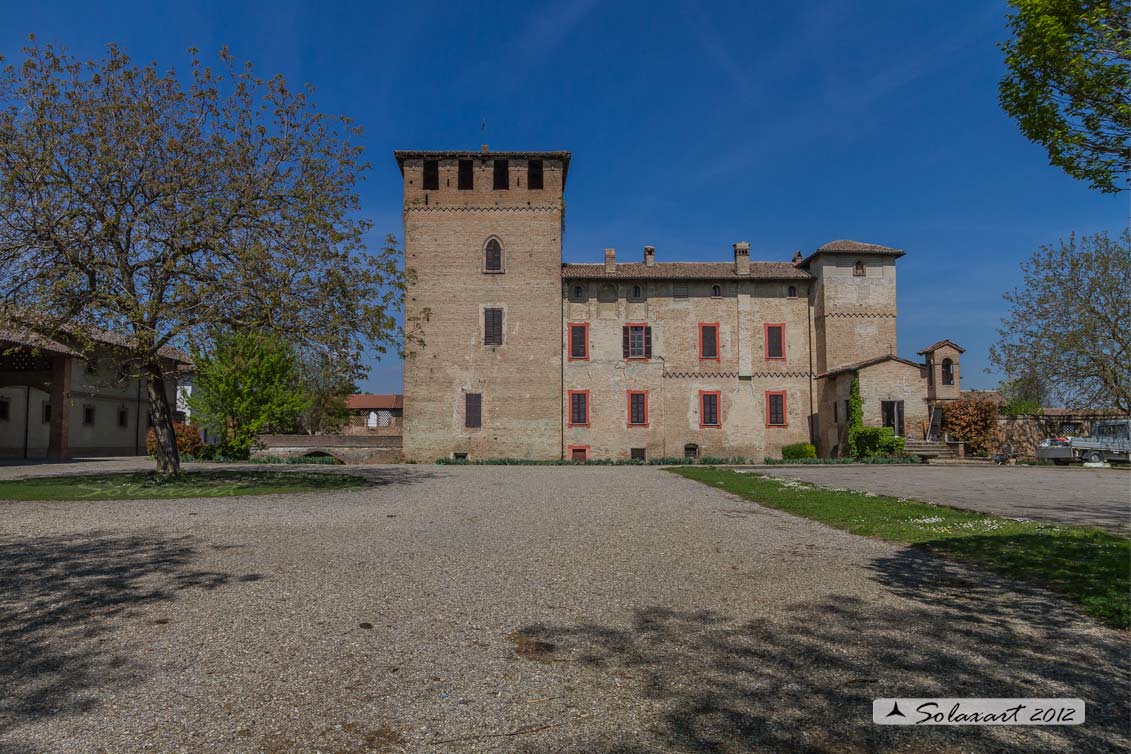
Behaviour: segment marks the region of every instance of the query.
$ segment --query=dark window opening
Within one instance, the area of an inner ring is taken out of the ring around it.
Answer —
[[[455,460],[468,460],[468,452],[453,452],[451,457]]]
[[[570,424],[583,426],[588,424],[588,395],[583,392],[575,392],[570,394]]]
[[[700,329],[700,335],[701,339],[700,348],[700,358],[705,359],[716,359],[719,357],[718,348],[718,329],[717,325],[703,325]]]
[[[484,345],[502,345],[503,341],[503,310],[500,308],[488,308],[484,310]]]
[[[438,190],[439,186],[439,160],[425,160],[423,166],[423,190]]]
[[[850,411],[850,402],[847,398],[844,402],[844,418],[845,422],[849,422],[851,418]]]
[[[688,459],[697,459],[699,454],[699,447],[695,444],[688,444],[684,446],[684,457]]]
[[[717,285],[713,285],[711,291],[711,296],[715,298],[721,297],[722,293],[721,292],[721,286]]]
[[[839,418],[838,403],[834,400],[833,406],[834,410],[834,424],[839,422]]]
[[[579,301],[585,299],[584,286],[578,285],[573,287],[572,292],[572,297],[575,301]]]
[[[494,190],[509,190],[509,161],[504,159],[495,159],[493,165],[494,169],[493,182],[493,186]]]
[[[947,358],[942,361],[942,385],[954,385],[954,364],[952,360]]]
[[[47,424],[51,423],[52,413],[52,405],[45,401],[42,405],[42,423]]]
[[[630,448],[630,459],[642,461],[646,460],[646,448]]]
[[[497,239],[492,238],[487,243],[485,249],[485,256],[484,269],[488,272],[503,272],[503,254],[501,245]]]
[[[638,285],[634,285],[631,289],[630,294],[630,299],[640,301],[643,297],[642,288]]]
[[[904,436],[904,401],[881,401],[881,410],[882,426],[891,428],[896,436],[900,437]]]
[[[796,286],[789,286],[787,290],[787,296],[790,298],[797,298],[797,290]]]
[[[855,276],[866,276],[866,271],[864,263],[862,261],[858,261],[854,263],[853,274]]]
[[[83,425],[95,425],[95,407],[88,405],[83,407]]]
[[[688,298],[688,287],[686,283],[673,283],[673,298],[680,299],[684,299]]]
[[[0,421],[10,421],[10,399],[4,398],[0,400]]]
[[[474,187],[474,165],[472,160],[459,160],[458,165],[458,190],[472,190]]]
[[[647,425],[647,407],[646,403],[647,399],[645,394],[641,392],[632,392],[629,396],[629,424],[634,425]]]
[[[785,417],[785,398],[784,394],[778,393],[770,393],[767,397],[767,406],[768,412],[767,423],[772,426],[783,426],[786,424]]]
[[[574,359],[584,360],[589,358],[588,350],[587,327],[584,325],[569,325],[570,347],[570,351],[569,358]]]
[[[651,327],[643,324],[625,325],[622,331],[622,349],[624,358],[651,358],[652,352],[652,344]]]
[[[705,393],[701,395],[701,424],[704,426],[719,426],[720,422],[719,417],[719,396],[715,393]]]
[[[482,395],[477,393],[467,393],[465,396],[465,428],[480,428],[482,425]]]
[[[586,462],[588,459],[588,449],[584,447],[570,447],[570,460],[573,462]]]
[[[528,189],[536,190],[540,190],[544,188],[543,175],[543,161],[539,159],[533,159],[528,161]]]
[[[768,325],[766,328],[766,358],[771,359],[780,359],[785,357],[784,350],[784,326],[780,325]]]
[[[129,415],[127,409],[122,408],[118,410],[118,427],[123,428],[128,427],[129,420],[128,419]]]

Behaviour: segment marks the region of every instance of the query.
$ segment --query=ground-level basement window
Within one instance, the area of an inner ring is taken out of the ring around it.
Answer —
[[[699,455],[699,447],[695,444],[688,444],[684,446],[684,457],[688,459],[697,459]]]
[[[455,460],[468,460],[468,453],[464,452],[457,452],[452,454],[452,458]]]
[[[646,448],[630,448],[630,460],[637,460],[641,461],[646,460]]]

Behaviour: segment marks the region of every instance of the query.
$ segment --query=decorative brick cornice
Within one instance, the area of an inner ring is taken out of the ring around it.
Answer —
[[[694,379],[714,377],[732,378],[736,379],[740,377],[739,372],[729,371],[672,371],[663,373],[663,378],[686,379]],[[790,378],[807,379],[814,376],[812,372],[804,371],[764,371],[762,372],[753,372],[750,376],[754,378]]]
[[[415,205],[404,206],[404,212],[492,212],[560,212],[562,207],[556,206],[539,205],[525,206],[492,206],[470,205],[443,205],[437,206]]]
[[[822,314],[816,316],[817,319],[828,318],[896,318],[897,314],[894,312],[830,312]]]

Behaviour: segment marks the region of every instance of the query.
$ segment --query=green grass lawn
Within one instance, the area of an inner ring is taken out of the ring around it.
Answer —
[[[153,473],[135,472],[45,477],[0,481],[0,500],[114,500],[165,499],[312,492],[356,488],[368,483],[361,477],[343,474],[241,470],[235,471],[188,471],[168,480],[162,479]]]
[[[1131,628],[1131,539],[1093,528],[1021,521],[910,500],[841,489],[828,489],[792,480],[771,479],[752,474],[714,468],[680,467],[668,471],[734,493],[753,501],[857,534],[920,547],[939,555],[979,565],[1000,575],[1045,587],[1080,605],[1086,613],[1108,624],[1125,629]]]

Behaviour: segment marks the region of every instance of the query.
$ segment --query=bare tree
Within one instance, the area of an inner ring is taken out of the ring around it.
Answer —
[[[158,469],[166,475],[180,471],[168,398],[162,386],[168,362],[159,357],[163,347],[202,344],[213,331],[250,329],[274,333],[360,367],[363,347],[382,353],[398,339],[394,315],[404,291],[399,252],[391,235],[378,253],[369,253],[364,239],[371,225],[360,216],[356,185],[365,169],[358,129],[348,118],[317,113],[309,87],[293,92],[280,75],[265,80],[221,50],[217,71],[203,65],[196,50],[189,50],[190,70],[183,79],[152,64],[136,65],[114,45],[101,60],[82,62],[31,39],[19,65],[7,64],[0,73],[0,322],[78,347],[90,345],[85,335],[95,328],[124,334],[122,355],[145,381],[158,439]]]
[[[1105,233],[1085,236],[1042,247],[1023,265],[1024,285],[1003,295],[1011,307],[999,330],[999,342],[990,350],[990,360],[1012,380],[1039,378],[1054,398],[1073,408],[1112,408],[1131,413],[1131,233],[1126,229],[1114,240]]]

